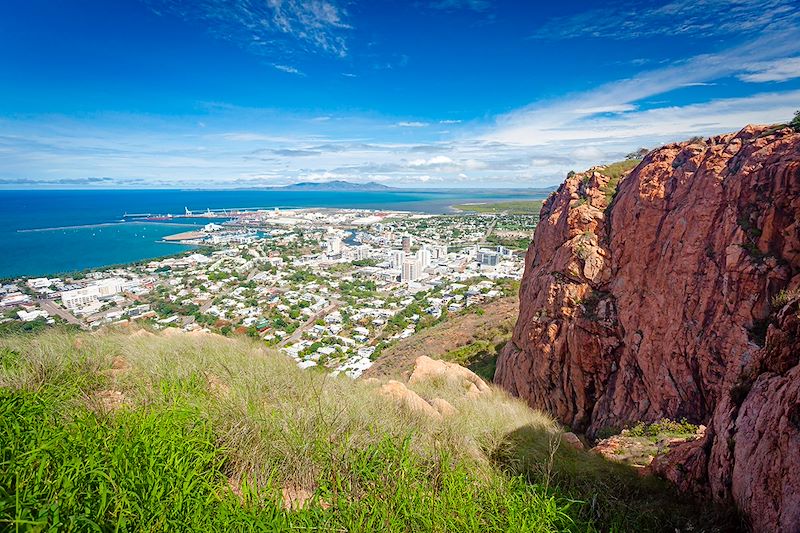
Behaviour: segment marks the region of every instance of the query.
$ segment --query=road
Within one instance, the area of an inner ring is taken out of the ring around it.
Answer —
[[[219,297],[226,296],[236,288],[238,288],[238,286],[229,289],[221,293],[216,295],[211,299],[202,305],[199,310],[202,313],[206,313],[208,309],[212,306],[215,299]],[[252,268],[248,274],[246,281],[250,281],[254,276],[261,271],[257,268]]]
[[[82,321],[77,318],[68,311],[57,305],[51,300],[42,299],[37,301],[41,308],[47,312],[48,314],[58,316],[69,323],[83,328],[85,325]]]
[[[290,343],[300,339],[300,338],[305,331],[315,324],[317,320],[331,313],[340,307],[343,302],[336,300],[331,302],[331,304],[314,315],[305,323],[299,327],[288,337],[287,337],[277,344],[279,347],[283,347]]]
[[[496,225],[499,217],[495,216],[496,217],[493,217],[492,221],[489,227],[484,236],[484,240],[488,240]]]

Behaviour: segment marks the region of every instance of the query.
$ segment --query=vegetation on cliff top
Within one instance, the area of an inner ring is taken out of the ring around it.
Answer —
[[[406,411],[376,393],[373,385],[297,369],[292,361],[249,342],[213,336],[126,334],[78,334],[54,332],[0,339],[0,524],[15,529],[158,531],[191,530],[483,531],[652,530],[707,526],[711,518],[682,503],[657,480],[642,480],[631,470],[559,444],[558,431],[551,419],[496,391],[476,401],[440,382],[415,386],[422,396],[438,395],[452,403],[459,413],[438,422]]]
[[[518,201],[493,202],[461,204],[453,206],[456,210],[478,213],[482,213],[529,214],[538,214],[541,209],[543,202],[542,200],[522,200]]]

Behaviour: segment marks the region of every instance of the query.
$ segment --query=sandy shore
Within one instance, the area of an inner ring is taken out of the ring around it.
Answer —
[[[162,238],[165,241],[179,241],[193,239],[201,238],[205,236],[205,234],[201,232],[195,231],[187,231],[189,232],[184,232],[166,236]]]

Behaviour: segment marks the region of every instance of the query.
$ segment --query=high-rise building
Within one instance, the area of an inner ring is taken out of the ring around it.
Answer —
[[[336,255],[341,254],[342,248],[342,242],[340,238],[336,237],[326,239],[326,247],[328,255]]]
[[[420,278],[422,269],[420,263],[417,259],[409,259],[404,260],[402,264],[401,281],[414,281]]]
[[[412,236],[407,234],[402,236],[402,248],[404,252],[408,253],[411,251],[412,241]]]
[[[360,245],[354,249],[354,260],[361,260],[369,258],[369,247],[365,245]]]
[[[443,259],[447,257],[448,251],[446,245],[434,245],[430,247],[433,260],[434,259]]]
[[[399,269],[402,267],[403,262],[405,258],[405,253],[400,250],[390,250],[388,254],[388,259],[390,264],[390,268]]]
[[[432,257],[431,251],[424,244],[423,247],[418,250],[416,256],[417,260],[420,264],[421,268],[424,269],[429,267],[431,263]]]

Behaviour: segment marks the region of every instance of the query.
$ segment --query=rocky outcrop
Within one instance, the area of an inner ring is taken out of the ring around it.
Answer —
[[[594,436],[603,428],[681,417],[708,427],[703,438],[680,446],[654,463],[653,468],[684,488],[734,500],[758,530],[800,531],[800,358],[797,291],[800,287],[800,132],[751,126],[735,134],[666,146],[650,153],[630,174],[618,181],[603,166],[572,176],[545,202],[532,246],[528,250],[520,295],[520,313],[512,339],[499,356],[495,382],[537,407],[548,410],[573,429]]]
[[[391,380],[381,386],[379,390],[380,394],[392,400],[409,411],[421,414],[435,420],[440,420],[442,417],[438,410],[426,401],[411,389],[407,388],[405,384],[395,380]]]
[[[416,359],[414,367],[408,380],[408,386],[437,384],[449,386],[462,391],[465,398],[474,398],[481,395],[491,393],[491,388],[479,377],[470,370],[453,363],[432,359],[426,356],[421,356]],[[375,378],[368,378],[363,382],[368,385],[379,385],[378,392],[385,397],[390,399],[407,410],[418,414],[422,414],[435,421],[455,415],[457,411],[453,405],[445,399],[436,397],[428,401],[403,383],[396,380],[390,380],[384,383]]]
[[[421,356],[416,359],[414,369],[410,376],[409,381],[410,385],[421,383],[428,381],[440,381],[458,387],[462,388],[470,395],[477,395],[491,392],[489,386],[478,376],[468,369],[456,364],[440,360],[435,360],[426,356]]]

